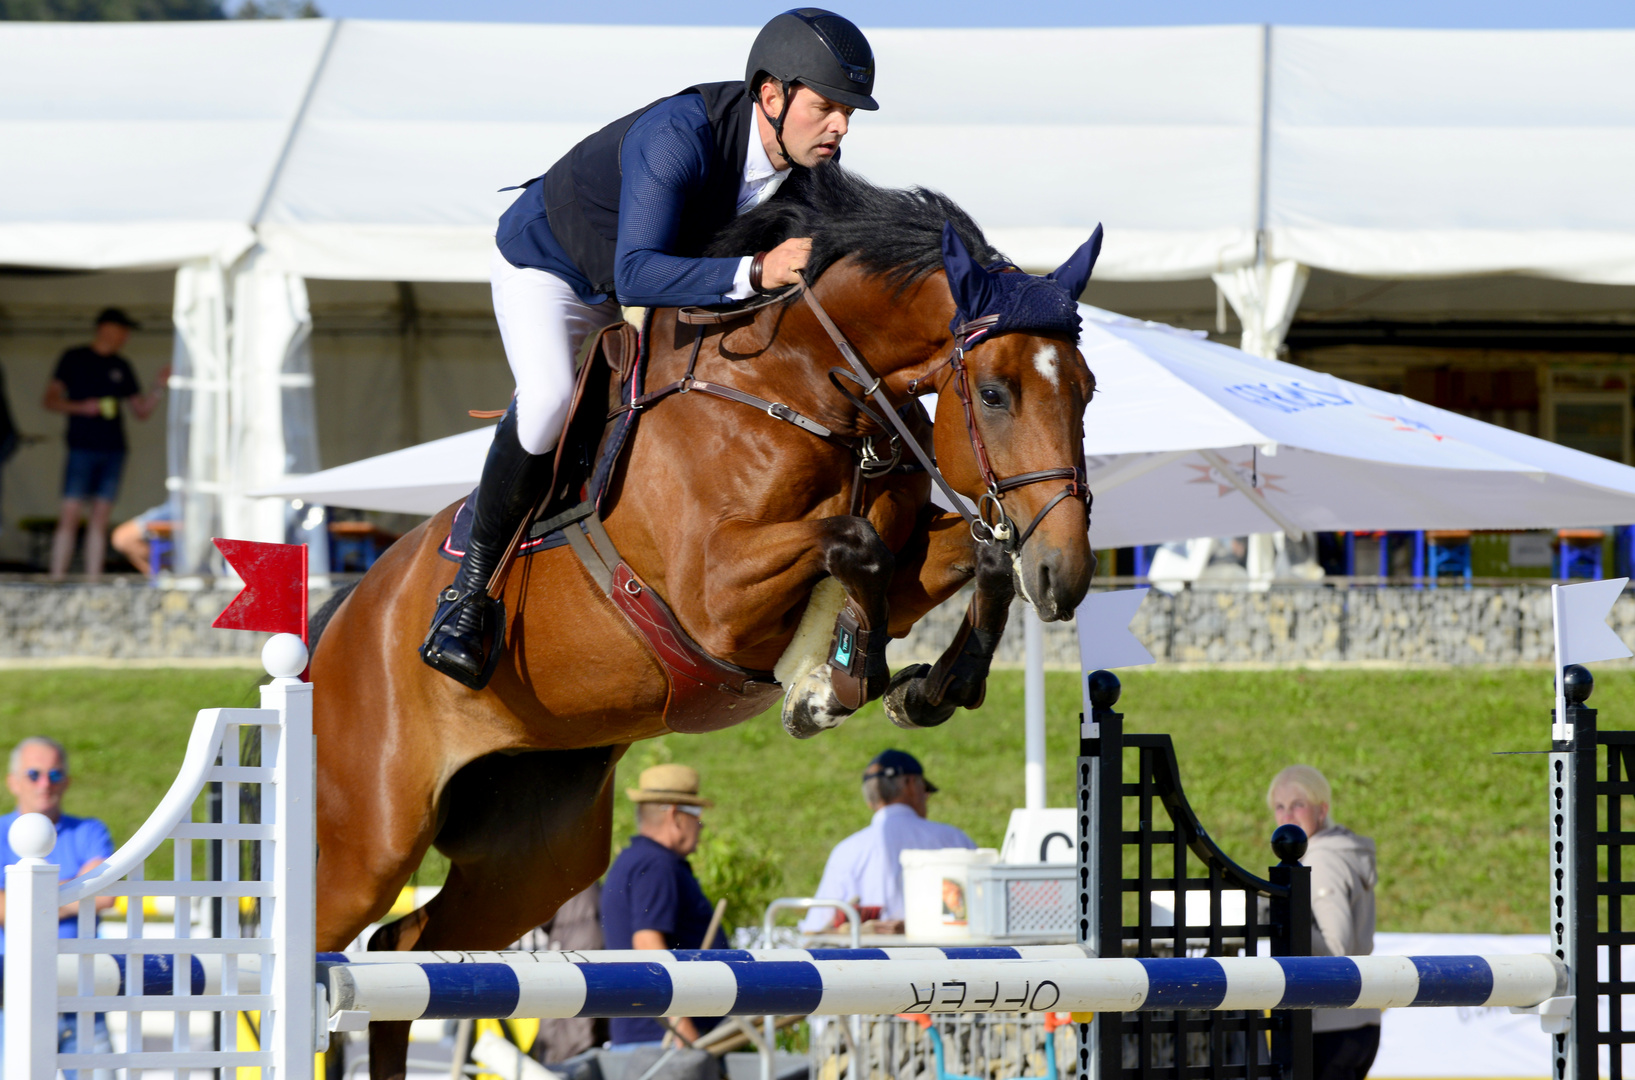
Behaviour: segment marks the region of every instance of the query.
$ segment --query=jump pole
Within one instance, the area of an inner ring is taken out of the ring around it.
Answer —
[[[1056,960],[920,960],[902,959],[615,962],[369,963],[320,964],[337,1029],[355,1029],[368,1022],[426,1019],[808,1015],[1019,1012],[1141,1012],[1187,1010],[1533,1006],[1566,992],[1568,968],[1553,956],[1531,954],[1506,956],[1358,957],[1081,958]]]

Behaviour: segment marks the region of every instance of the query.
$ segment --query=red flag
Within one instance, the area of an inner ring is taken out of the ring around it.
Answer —
[[[212,625],[218,628],[297,634],[306,642],[308,599],[308,549],[306,545],[290,545],[215,538],[214,542],[228,563],[244,581],[244,587]]]

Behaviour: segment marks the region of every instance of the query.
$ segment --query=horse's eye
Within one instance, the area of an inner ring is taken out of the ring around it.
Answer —
[[[985,406],[997,409],[1005,407],[1006,403],[1006,396],[998,389],[991,387],[985,387],[980,390],[980,397]]]

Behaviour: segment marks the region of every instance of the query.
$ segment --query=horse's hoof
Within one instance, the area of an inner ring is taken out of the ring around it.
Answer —
[[[822,731],[839,726],[851,713],[837,699],[831,685],[832,669],[824,663],[802,678],[786,693],[782,713],[783,725],[789,734],[798,739],[809,739]]]
[[[953,714],[957,706],[949,701],[935,707],[926,702],[924,696],[924,681],[931,671],[931,665],[919,664],[901,670],[894,675],[883,697],[883,705],[887,716],[894,725],[906,729],[916,729],[934,727],[946,722]]]

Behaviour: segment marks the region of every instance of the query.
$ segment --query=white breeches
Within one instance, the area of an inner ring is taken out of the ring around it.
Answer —
[[[506,354],[516,385],[517,435],[523,448],[534,455],[554,450],[562,430],[573,392],[576,358],[588,334],[621,320],[621,309],[614,299],[597,306],[585,305],[564,280],[546,271],[512,266],[496,247],[491,258],[491,279],[494,309]]]

